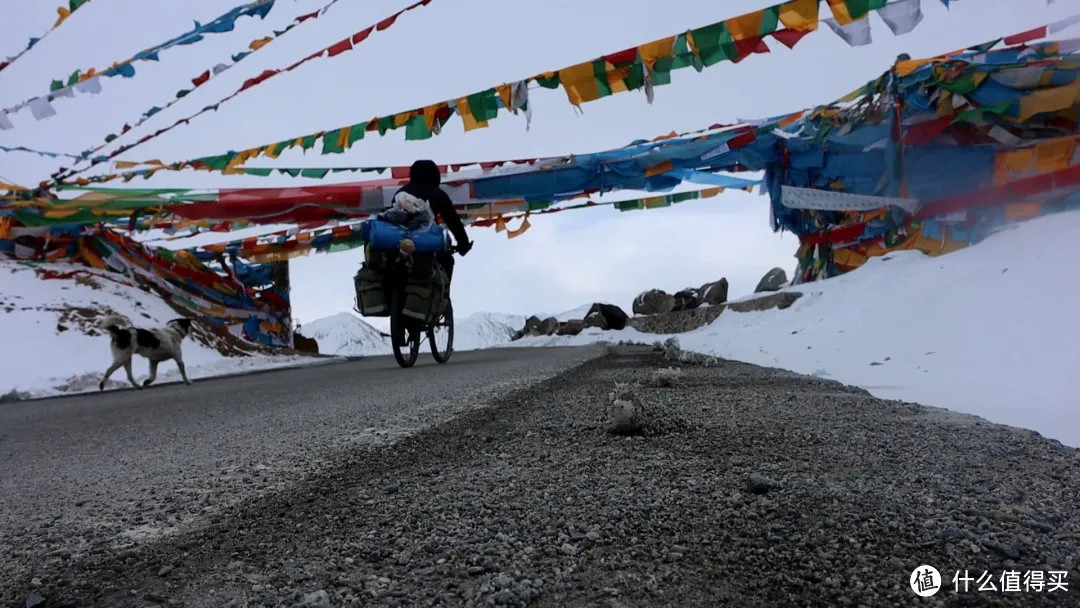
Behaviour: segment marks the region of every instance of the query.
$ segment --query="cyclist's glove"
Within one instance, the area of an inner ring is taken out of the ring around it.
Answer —
[[[465,256],[473,247],[473,243],[470,241],[466,241],[466,242],[459,244],[457,248],[458,252],[461,256]]]

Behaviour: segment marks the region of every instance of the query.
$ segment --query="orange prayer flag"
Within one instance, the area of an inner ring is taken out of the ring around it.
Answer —
[[[1046,172],[1060,170],[1069,166],[1076,148],[1077,139],[1073,137],[1068,137],[1041,142],[1035,146],[1035,169],[1039,172]]]
[[[654,166],[647,168],[645,172],[646,177],[650,177],[672,171],[674,169],[672,161],[669,160]]]
[[[527,214],[521,225],[518,229],[507,232],[508,239],[516,238],[526,232],[531,226]]]
[[[764,11],[757,11],[726,20],[725,24],[734,41],[759,36],[764,18]]]
[[[273,40],[273,38],[267,35],[266,37],[253,41],[249,44],[249,48],[253,51],[258,50]]]

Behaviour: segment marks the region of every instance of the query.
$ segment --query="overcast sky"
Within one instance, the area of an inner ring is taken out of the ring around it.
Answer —
[[[762,0],[521,0],[432,0],[346,54],[318,60],[264,83],[209,114],[127,153],[122,159],[178,161],[245,148],[341,126],[459,96],[579,62],[770,5]],[[526,133],[523,117],[501,116],[488,129],[464,133],[456,117],[441,135],[423,142],[405,142],[402,130],[364,139],[346,154],[326,156],[289,151],[276,162],[263,159],[248,166],[342,166],[408,164],[420,157],[443,163],[593,152],[666,133],[788,112],[836,99],[879,75],[902,51],[917,57],[934,55],[1059,20],[1079,10],[1076,3],[1038,0],[959,0],[947,11],[939,0],[923,0],[924,22],[910,34],[896,38],[876,16],[871,16],[874,44],[852,49],[825,26],[790,50],[769,38],[773,53],[705,69],[676,71],[672,85],[658,88],[652,106],[636,91],[586,104],[578,115],[561,89],[534,91],[532,129]],[[459,317],[478,311],[557,313],[595,300],[628,306],[635,293],[653,287],[674,290],[728,277],[732,296],[747,294],[771,266],[792,270],[797,239],[770,231],[767,199],[757,194],[731,193],[666,209],[621,213],[605,208],[534,217],[529,232],[511,241],[490,229],[469,229],[477,247],[456,266],[453,295]],[[329,0],[280,0],[265,21],[242,18],[234,31],[163,52],[159,63],[136,63],[137,77],[103,79],[103,93],[56,101],[57,116],[37,123],[27,110],[11,117],[17,128],[0,132],[0,144],[74,153],[95,145],[152,106],[163,106],[195,76],[259,38],[324,5]],[[93,0],[13,66],[0,73],[0,104],[7,107],[48,90],[49,81],[92,66],[100,69],[216,17],[233,6],[233,0]],[[387,16],[411,2],[340,0],[326,15],[303,24],[143,125],[127,142],[219,100],[265,69],[281,68]],[[292,262],[294,315],[307,321],[352,308],[351,278],[362,256],[355,252],[304,257]],[[0,0],[0,56],[11,56],[55,21],[55,1]],[[277,175],[268,178],[163,172],[138,187],[288,186],[309,182]],[[30,185],[48,176],[58,162],[26,154],[0,152],[0,177]],[[336,181],[355,181],[355,175],[345,174]]]

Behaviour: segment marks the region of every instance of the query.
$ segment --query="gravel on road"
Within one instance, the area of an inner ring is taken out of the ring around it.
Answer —
[[[915,404],[885,401],[831,381],[728,361],[683,363],[681,373],[655,373],[673,364],[649,348],[619,347],[607,356],[389,443],[342,447],[336,458],[279,489],[228,503],[209,515],[205,525],[163,538],[38,560],[0,595],[14,607],[39,596],[47,605],[142,606],[611,606],[867,606],[1078,605],[1072,585],[1080,549],[1080,452],[1027,431]],[[1068,591],[1001,592],[1006,572],[1068,571]],[[647,433],[626,436],[610,433],[613,398],[629,403]],[[913,570],[925,563],[941,571],[941,592],[919,599],[908,583]],[[966,570],[972,578],[968,593],[954,591],[953,573]],[[998,591],[977,591],[985,571]]]

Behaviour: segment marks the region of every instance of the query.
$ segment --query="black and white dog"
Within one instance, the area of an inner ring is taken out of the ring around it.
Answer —
[[[111,346],[113,361],[99,384],[99,389],[104,390],[105,383],[111,374],[121,367],[125,368],[129,380],[138,390],[149,385],[156,380],[157,364],[174,358],[185,383],[190,385],[182,358],[181,341],[189,334],[191,327],[191,319],[175,319],[168,322],[164,328],[151,330],[132,327],[128,321],[118,315],[110,315],[103,320],[102,325],[111,335]],[[134,378],[132,371],[132,359],[136,353],[150,360],[150,375],[140,386]]]

